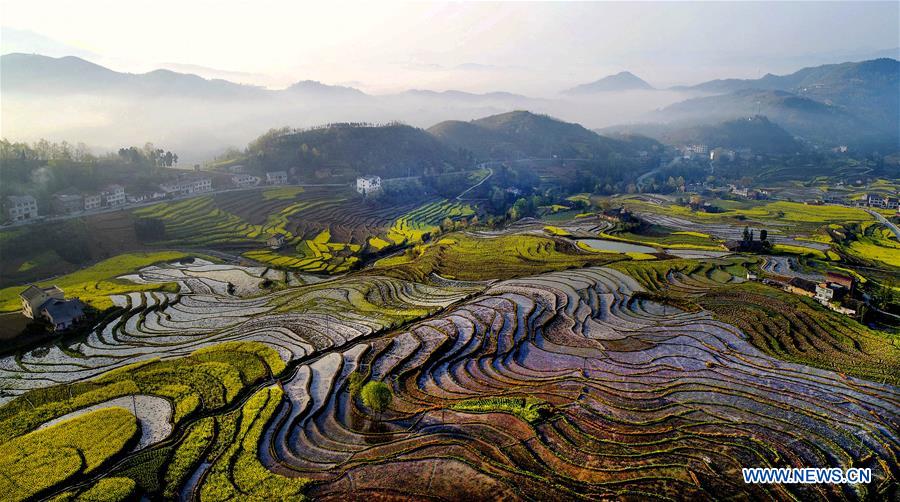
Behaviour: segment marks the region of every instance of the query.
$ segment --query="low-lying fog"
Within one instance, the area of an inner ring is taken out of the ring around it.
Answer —
[[[129,145],[141,145],[148,141],[178,152],[183,164],[206,160],[230,147],[242,148],[251,140],[274,126],[306,127],[335,122],[381,122],[398,121],[425,128],[447,119],[468,120],[519,109],[546,114],[593,129],[641,120],[648,112],[690,97],[687,93],[660,90],[599,93],[588,97],[530,98],[515,95],[485,96],[413,92],[376,96],[362,95],[349,98],[272,95],[264,98],[232,99],[201,99],[174,97],[71,95],[32,95],[21,93],[5,93],[0,106],[2,113],[2,136],[13,141],[33,141],[43,138],[54,141],[84,142],[97,153]]]

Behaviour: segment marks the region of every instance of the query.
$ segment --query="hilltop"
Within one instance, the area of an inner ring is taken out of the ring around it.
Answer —
[[[614,152],[623,152],[629,148],[625,143],[599,135],[578,124],[565,122],[554,118],[525,111],[513,111],[467,122],[457,121],[445,121],[431,127],[427,131],[451,148],[470,150],[478,159],[522,158],[526,157],[545,158],[557,157],[602,159]]]
[[[385,177],[399,177],[458,170],[470,165],[460,153],[447,147],[424,130],[398,123],[383,125],[359,124],[334,124],[324,127],[302,130],[296,130],[287,128],[271,130],[250,143],[246,152],[248,165],[260,172],[284,170],[289,171],[302,180],[313,180],[324,177],[350,179],[361,174],[373,174]]]
[[[579,85],[563,92],[564,94],[573,95],[582,95],[600,92],[608,92],[638,90],[653,90],[654,88],[648,83],[642,79],[627,71],[625,71],[605,77],[593,82]]]

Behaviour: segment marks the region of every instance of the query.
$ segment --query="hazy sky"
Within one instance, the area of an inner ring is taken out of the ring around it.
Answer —
[[[389,92],[408,88],[459,89],[476,91],[503,90],[544,95],[627,68],[655,85],[696,82],[717,77],[752,77],[767,72],[788,72],[805,65],[851,59],[900,45],[900,3],[833,2],[829,3],[451,3],[340,2],[164,0],[82,0],[76,1],[0,0],[0,40],[3,52],[37,52],[51,55],[76,54],[120,71],[143,71],[178,64],[181,70],[217,75],[196,66],[222,70],[221,77],[280,88],[303,78],[352,85],[374,92]]]

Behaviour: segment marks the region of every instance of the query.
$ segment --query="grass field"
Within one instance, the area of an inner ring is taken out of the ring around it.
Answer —
[[[65,293],[67,298],[76,297],[100,310],[111,307],[113,303],[107,298],[110,294],[166,289],[166,285],[137,284],[116,278],[155,263],[178,260],[190,255],[175,251],[162,251],[149,253],[128,253],[105,260],[79,271],[50,280],[39,282],[38,286],[58,285]],[[0,312],[10,312],[21,309],[21,301],[18,295],[26,286],[17,286],[0,289]]]

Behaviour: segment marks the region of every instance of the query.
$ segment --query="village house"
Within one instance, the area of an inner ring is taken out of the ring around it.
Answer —
[[[286,236],[280,233],[278,233],[271,236],[267,240],[267,244],[271,249],[275,250],[280,249],[284,245]]]
[[[122,185],[113,184],[105,187],[101,194],[103,202],[103,206],[108,207],[116,207],[126,204],[126,198],[125,189]]]
[[[705,156],[709,153],[709,149],[707,145],[703,144],[689,144],[683,146],[681,150],[685,158],[689,158],[697,155],[701,155]]]
[[[61,192],[53,195],[51,203],[51,207],[54,213],[65,215],[76,213],[82,211],[84,208],[84,200],[82,196],[76,193],[63,193]]]
[[[710,151],[709,155],[710,161],[720,161],[726,159],[730,161],[734,161],[736,157],[736,151],[719,147],[714,149]]]
[[[237,187],[245,188],[250,187],[258,186],[261,180],[259,177],[247,174],[238,174],[231,177],[233,184]]]
[[[100,208],[102,203],[102,195],[98,194],[83,195],[84,206],[84,210],[87,211],[95,210]]]
[[[900,204],[900,200],[896,197],[883,196],[878,194],[869,193],[863,198],[858,205],[864,205],[870,207],[889,209],[897,209]]]
[[[65,297],[63,291],[55,285],[50,287],[42,288],[32,285],[19,294],[22,301],[22,314],[29,318],[34,319],[36,314],[40,315],[40,307],[45,303],[51,299],[56,299],[63,300]]]
[[[266,183],[270,185],[282,185],[287,184],[288,180],[287,172],[283,171],[277,171],[273,172],[266,172]]]
[[[50,323],[54,331],[62,331],[68,329],[84,318],[83,303],[78,299],[63,300],[51,299],[41,307],[40,315]]]
[[[84,304],[77,298],[67,300],[62,290],[58,286],[42,287],[31,285],[19,294],[22,301],[22,314],[31,319],[43,318],[50,323],[54,331],[61,331],[67,329],[84,318]]]
[[[356,183],[356,188],[357,192],[365,196],[380,192],[382,188],[382,179],[378,176],[371,175],[357,178]]]
[[[33,220],[38,217],[38,211],[36,199],[28,194],[23,196],[8,196],[5,201],[4,208],[5,215],[7,219],[13,222],[23,222]]]
[[[196,193],[208,192],[212,190],[212,181],[208,178],[188,178],[166,183],[160,185],[160,189],[168,195],[177,196],[188,195]]]
[[[166,193],[161,191],[153,191],[151,192],[144,192],[133,194],[127,194],[127,201],[130,203],[139,203],[162,199],[166,198]]]
[[[784,288],[787,291],[796,294],[813,298],[816,294],[817,285],[816,282],[798,277],[792,277],[787,283]]]

